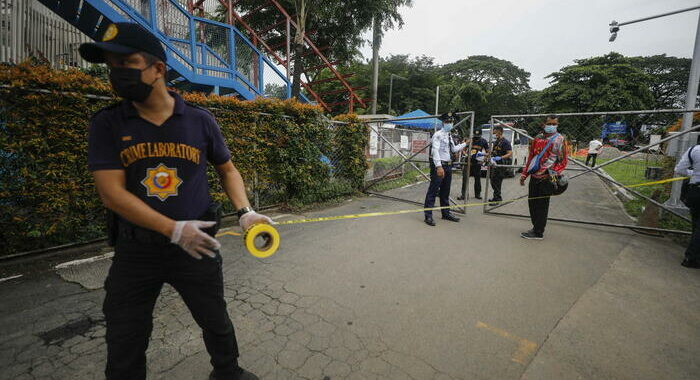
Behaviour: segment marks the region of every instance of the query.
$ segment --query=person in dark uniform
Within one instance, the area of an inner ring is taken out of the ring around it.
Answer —
[[[688,268],[700,269],[700,145],[695,145],[685,152],[674,169],[675,174],[679,176],[688,176],[689,180],[684,202],[689,207],[692,223],[692,233],[689,244],[685,252],[685,256],[681,265]]]
[[[89,129],[88,165],[103,203],[113,213],[116,232],[115,255],[106,280],[103,310],[106,322],[107,360],[105,373],[107,379],[146,379],[146,353],[152,329],[152,313],[163,284],[167,282],[179,293],[203,332],[203,339],[213,367],[209,379],[258,379],[255,375],[238,367],[239,352],[233,326],[227,312],[223,286],[222,260],[215,234],[220,213],[210,197],[206,171],[208,161],[216,168],[225,192],[238,211],[243,230],[256,223],[272,223],[268,217],[256,213],[250,207],[241,175],[231,162],[231,155],[213,115],[204,109],[185,103],[179,95],[166,90],[166,55],[158,39],[144,28],[132,23],[115,23],[108,27],[100,42],[82,44],[79,49],[81,56],[91,63],[106,63],[110,70],[109,76],[113,89],[123,100],[117,104],[98,111],[92,118]]]
[[[502,201],[501,189],[503,180],[506,176],[508,170],[513,170],[509,168],[499,167],[499,165],[511,165],[512,148],[511,144],[503,135],[503,126],[493,126],[493,132],[495,139],[493,146],[490,160],[490,164],[492,165],[490,172],[491,176],[490,180],[493,191],[493,198],[488,200],[491,202],[497,202]]]
[[[455,118],[451,112],[441,115],[440,119],[443,123],[443,127],[439,131],[435,132],[432,138],[430,156],[430,173],[431,181],[426,196],[424,204],[424,208],[432,208],[435,204],[435,198],[439,195],[440,201],[440,206],[449,206],[449,198],[452,174],[453,153],[463,150],[466,146],[466,141],[455,146],[451,133],[454,124]],[[454,222],[460,222],[459,218],[451,214],[450,209],[441,209],[442,219]],[[436,225],[432,217],[432,211],[424,211],[424,222],[432,227]]]
[[[481,129],[477,129],[473,131],[473,138],[470,155],[470,164],[469,175],[474,177],[474,193],[476,199],[482,199],[481,194],[481,169],[485,158],[489,151],[489,143],[482,136]],[[462,194],[456,199],[460,200],[464,200],[465,198]],[[464,190],[464,182],[468,179],[465,177],[462,178]]]

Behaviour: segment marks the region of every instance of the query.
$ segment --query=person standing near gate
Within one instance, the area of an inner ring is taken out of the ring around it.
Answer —
[[[683,201],[690,210],[692,225],[692,233],[690,242],[685,252],[685,257],[681,265],[688,268],[700,269],[700,145],[695,145],[685,152],[673,171],[678,175],[690,177],[688,185],[684,184],[687,188],[684,193]]]
[[[602,149],[603,145],[601,141],[597,138],[590,141],[589,145],[588,154],[587,156],[585,165],[588,166],[590,160],[592,159],[592,164],[589,166],[594,167],[595,167],[596,161],[598,155]]]
[[[90,122],[88,148],[88,168],[93,174],[96,187],[104,205],[114,213],[112,235],[116,235],[115,255],[106,280],[103,310],[106,322],[107,360],[105,373],[107,379],[146,379],[146,353],[152,329],[152,313],[163,284],[167,281],[180,294],[203,333],[203,339],[213,367],[210,379],[242,380],[258,378],[238,366],[238,348],[234,330],[226,308],[224,293],[220,243],[214,238],[221,211],[210,197],[207,178],[207,162],[212,163],[219,175],[222,186],[238,213],[243,230],[256,223],[272,223],[268,217],[255,213],[250,207],[241,175],[231,162],[231,155],[213,115],[206,110],[185,103],[181,96],[166,89],[166,55],[158,39],[144,28],[132,23],[115,23],[108,27],[100,42],[82,44],[79,49],[81,56],[91,63],[106,63],[110,70],[109,76],[113,89],[123,100],[96,113]]]
[[[520,178],[520,185],[524,187],[526,178],[531,175],[529,183],[528,202],[530,216],[533,228],[526,232],[521,233],[521,237],[527,239],[542,240],[547,220],[550,198],[554,190],[551,175],[561,175],[567,165],[568,160],[564,137],[557,132],[558,124],[558,117],[550,114],[545,121],[542,133],[538,134],[530,145],[528,157]]]
[[[481,129],[475,129],[473,132],[473,138],[469,161],[469,175],[474,177],[474,191],[476,199],[482,199],[481,194],[481,183],[482,165],[484,164],[484,160],[489,151],[489,143],[482,136]],[[464,196],[461,195],[456,199],[461,200],[465,200]],[[464,189],[464,183],[468,180],[464,176],[462,179]]]
[[[513,170],[509,168],[499,167],[499,165],[511,165],[512,149],[511,143],[503,136],[503,126],[493,126],[493,133],[496,139],[493,144],[492,152],[490,160],[491,168],[491,176],[490,180],[493,191],[493,198],[488,201],[491,202],[498,202],[502,201],[501,189],[503,180],[506,176],[508,170]]]
[[[450,112],[440,116],[440,120],[444,123],[442,129],[433,134],[430,157],[430,175],[431,179],[424,203],[425,209],[434,207],[435,203],[435,198],[439,196],[440,202],[440,206],[449,206],[449,198],[452,175],[452,165],[453,159],[452,154],[458,152],[466,147],[466,141],[456,146],[451,135],[455,119],[454,115]],[[450,209],[441,209],[442,218],[449,221],[456,222],[460,222],[459,218],[451,214]],[[430,226],[436,226],[432,216],[432,211],[424,211],[424,222]]]

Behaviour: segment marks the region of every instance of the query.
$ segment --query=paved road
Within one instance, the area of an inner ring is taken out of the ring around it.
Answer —
[[[424,225],[420,214],[413,214],[281,227],[282,249],[273,257],[261,261],[244,254],[239,237],[221,237],[225,259],[226,296],[242,350],[241,363],[266,379],[548,379],[609,378],[632,379],[690,379],[700,373],[700,272],[679,267],[683,248],[667,241],[618,230],[550,223],[545,241],[523,241],[518,234],[529,227],[526,219],[482,215],[480,209],[472,208],[460,224],[438,220],[436,229]],[[104,326],[100,310],[103,290],[90,291],[50,273],[0,283],[0,379],[79,379],[101,378],[104,364]],[[208,373],[208,360],[199,331],[178,295],[167,286],[157,304],[153,337],[149,351],[149,375],[155,379],[204,379]],[[411,208],[406,204],[368,196],[305,216],[334,215]],[[390,193],[421,200],[426,184],[422,184]],[[589,201],[599,205],[601,197],[593,196]]]

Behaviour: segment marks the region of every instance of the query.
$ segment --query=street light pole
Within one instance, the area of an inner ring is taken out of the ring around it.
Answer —
[[[436,89],[436,96],[435,109],[435,113],[433,114],[437,115],[438,113],[439,100],[440,86],[437,86]],[[434,121],[434,131],[437,131],[437,121]]]
[[[694,49],[687,89],[685,103],[685,109],[695,109],[698,92],[698,83],[700,80],[700,14],[699,16],[695,38]],[[700,5],[688,8],[621,23],[614,21],[610,22],[610,31],[611,33],[610,42],[614,41],[621,26],[627,25],[648,20],[689,11],[700,9]],[[677,181],[672,185],[671,197],[665,203],[671,207],[685,208],[680,201],[681,183]],[[679,160],[683,154],[688,148],[690,144],[690,134],[686,134],[681,137],[679,149],[677,156]],[[686,112],[683,116],[681,131],[687,131],[692,127],[693,117],[693,112]]]
[[[393,87],[393,78],[395,77],[400,79],[407,80],[407,78],[397,75],[392,73],[390,76],[390,86],[389,93],[388,110],[388,114],[391,114],[392,109],[391,108],[392,99]]]

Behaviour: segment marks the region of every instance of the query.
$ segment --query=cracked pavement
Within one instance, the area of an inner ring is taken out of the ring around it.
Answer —
[[[700,275],[678,266],[683,248],[664,240],[636,235],[630,232],[552,223],[543,242],[522,241],[517,234],[528,226],[524,220],[482,215],[472,210],[459,224],[438,220],[438,228],[429,228],[422,223],[422,215],[412,214],[335,222],[279,226],[283,244],[277,254],[265,260],[245,255],[240,237],[223,236],[225,295],[241,351],[240,364],[264,379],[424,379],[613,378],[655,379],[661,372],[670,378],[691,379],[700,369],[698,363],[700,327]],[[51,272],[0,283],[0,379],[102,379],[105,361],[104,324],[101,308],[104,290],[88,290]],[[210,368],[201,333],[178,294],[166,284],[154,309],[154,328],[148,352],[149,379],[206,379]],[[308,217],[405,209],[407,205],[373,197],[357,199],[329,209],[308,213]],[[422,197],[424,184],[394,191],[395,195]]]

